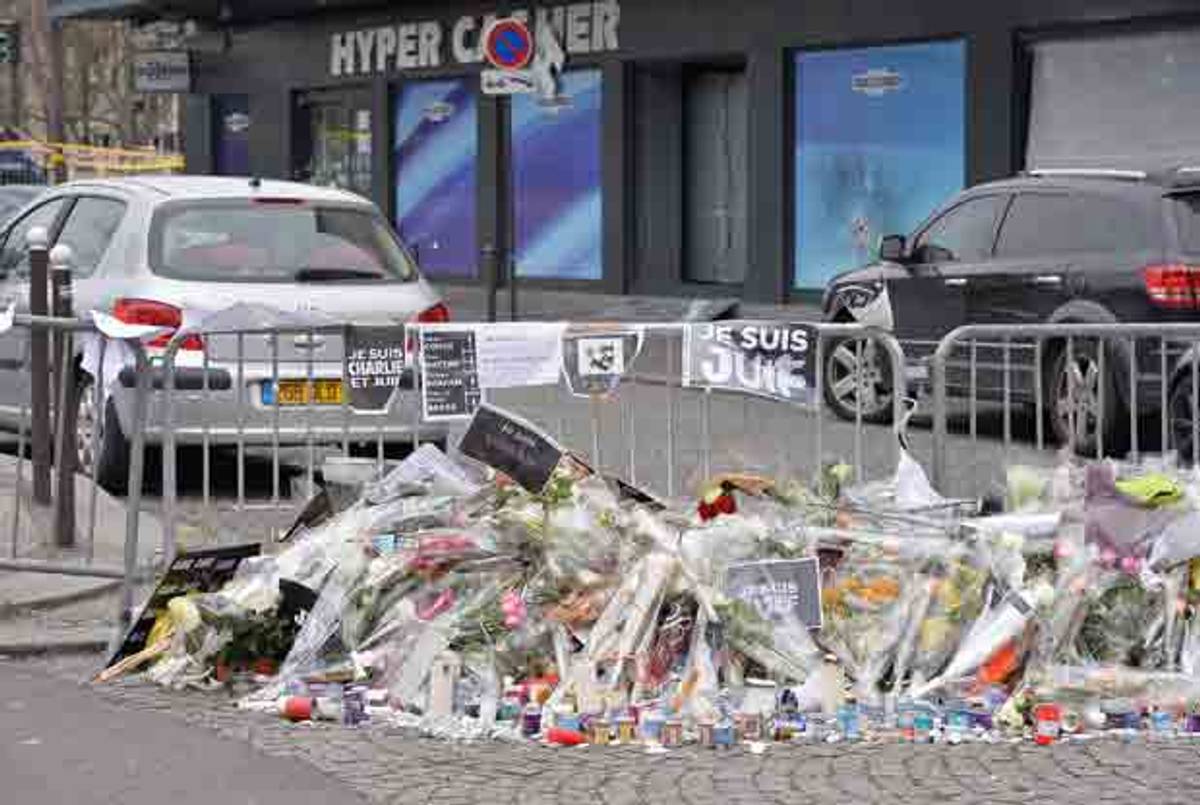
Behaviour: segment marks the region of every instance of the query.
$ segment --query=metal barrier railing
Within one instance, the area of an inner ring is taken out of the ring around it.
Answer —
[[[1125,453],[1136,462],[1156,437],[1158,451],[1180,450],[1180,459],[1200,462],[1196,355],[1200,353],[1200,323],[1139,323],[1087,324],[1065,323],[1028,325],[968,325],[955,329],[941,340],[930,363],[933,399],[933,483],[942,490],[949,481],[949,400],[954,397],[967,399],[969,438],[977,441],[980,404],[989,402],[1000,406],[1004,451],[1007,456],[1014,442],[1014,409],[1021,404],[1032,411],[1032,443],[1040,452],[1047,444],[1046,424],[1056,442],[1072,453],[1093,458]],[[1146,420],[1157,414],[1158,428],[1146,428],[1146,440],[1142,436]]]
[[[122,580],[118,635],[127,627],[136,583],[144,574],[138,566],[138,547],[144,467],[144,438],[141,426],[149,393],[146,351],[137,340],[127,341],[136,377],[128,482],[129,496],[125,503],[124,530],[119,564],[97,561],[96,544],[99,485],[90,481],[84,526],[77,523],[75,493],[78,465],[75,438],[78,411],[89,395],[96,410],[103,411],[105,390],[102,383],[80,384],[78,339],[95,337],[102,366],[108,343],[90,322],[74,318],[16,314],[6,332],[0,333],[0,370],[8,375],[1,384],[0,423],[14,438],[8,548],[7,557],[0,557],[0,570],[115,579]],[[36,512],[51,513],[53,528],[44,529],[33,519]],[[89,448],[93,456],[98,452],[100,429],[92,428]],[[30,465],[30,484],[27,490],[25,479],[26,464]],[[82,545],[78,544],[77,534],[83,534]],[[21,520],[27,510],[30,522]]]
[[[410,369],[384,411],[360,411],[349,403],[347,366],[350,327],[289,325],[263,328],[202,328],[178,333],[161,356],[162,377],[155,375],[145,427],[149,443],[162,444],[163,553],[170,558],[181,527],[214,527],[242,539],[267,539],[288,527],[307,500],[324,457],[357,456],[383,463],[428,440],[453,447],[464,424],[425,421],[420,404],[422,373]],[[643,340],[637,359],[613,393],[594,397],[574,397],[559,379],[557,385],[481,390],[481,399],[506,408],[539,425],[566,448],[587,459],[599,470],[612,472],[668,498],[682,493],[684,485],[721,470],[763,469],[815,471],[833,459],[850,462],[861,479],[879,467],[886,476],[894,471],[899,443],[890,427],[872,427],[860,393],[852,420],[841,422],[823,406],[825,372],[815,371],[810,405],[799,405],[707,387],[684,386],[682,379],[683,339],[689,324],[612,325],[623,332],[637,331]],[[876,347],[890,377],[904,377],[904,356],[896,340],[885,332],[855,324],[810,324],[816,367],[824,367],[826,351],[840,346],[858,351]],[[440,325],[409,324],[404,335],[411,346]],[[903,419],[905,400],[892,394],[888,419]],[[472,323],[439,326],[458,328],[512,327],[521,325]],[[307,480],[300,496],[289,481]],[[879,380],[856,376],[853,382],[865,385]]]

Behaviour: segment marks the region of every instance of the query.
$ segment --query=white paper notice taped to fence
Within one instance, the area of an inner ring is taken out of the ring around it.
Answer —
[[[452,333],[472,332],[474,336],[474,362],[479,388],[496,389],[532,386],[556,385],[559,380],[563,346],[562,339],[566,327],[565,323],[538,323],[505,322],[501,323],[458,325],[422,325],[421,333]]]
[[[683,385],[725,389],[804,404],[815,403],[815,356],[818,333],[812,325],[777,322],[747,321],[731,321],[687,325],[684,331]]]
[[[567,325],[560,323],[500,323],[476,326],[476,344],[480,386],[486,389],[496,389],[529,386],[558,385],[562,352],[562,337]]]

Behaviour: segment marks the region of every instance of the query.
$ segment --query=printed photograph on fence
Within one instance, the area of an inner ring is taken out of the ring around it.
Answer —
[[[624,376],[631,370],[643,343],[642,329],[590,328],[567,331],[563,337],[563,373],[571,393],[577,396],[604,396],[613,393],[620,385]]]
[[[815,403],[815,353],[818,334],[811,325],[767,322],[738,322],[734,321],[688,325],[684,332],[683,385],[725,389],[807,405]]]

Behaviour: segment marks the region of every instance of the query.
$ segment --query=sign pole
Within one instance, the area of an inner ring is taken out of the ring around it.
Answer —
[[[501,180],[498,201],[497,219],[502,236],[503,266],[505,271],[509,294],[509,314],[512,321],[518,321],[517,283],[517,269],[515,251],[515,237],[513,207],[513,184],[511,127],[511,97],[504,96],[499,99],[496,133],[500,156],[499,175]]]
[[[482,54],[492,69],[485,69],[481,76],[481,84],[484,94],[496,98],[490,136],[495,149],[493,169],[496,182],[494,199],[496,236],[493,252],[484,255],[494,259],[494,272],[488,275],[488,305],[489,321],[495,321],[495,289],[500,282],[506,283],[509,294],[509,316],[512,321],[518,320],[518,287],[512,207],[511,128],[511,93],[533,91],[536,85],[531,71],[526,69],[534,58],[535,43],[532,31],[524,19],[502,18],[494,21],[482,34]]]

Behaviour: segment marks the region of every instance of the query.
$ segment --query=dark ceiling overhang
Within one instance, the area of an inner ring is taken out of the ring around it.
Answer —
[[[121,18],[145,21],[159,19],[176,20],[191,19],[200,22],[235,25],[298,17],[317,13],[387,5],[396,6],[404,3],[384,0],[47,0],[51,15],[58,18]]]

